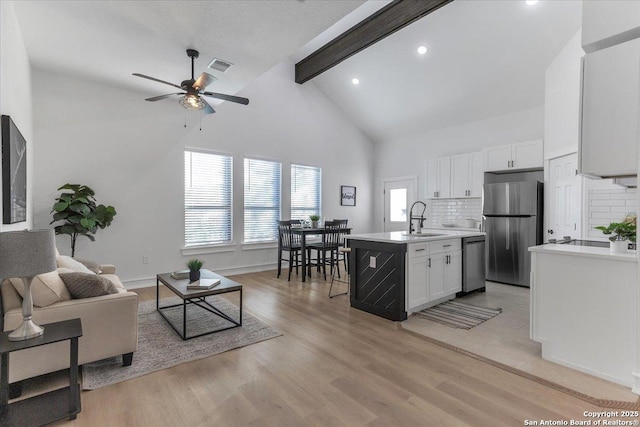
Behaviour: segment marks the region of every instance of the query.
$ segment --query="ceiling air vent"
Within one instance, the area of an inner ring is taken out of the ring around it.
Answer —
[[[233,64],[227,61],[222,60],[218,58],[214,58],[208,66],[208,68],[219,71],[223,73],[227,71]]]

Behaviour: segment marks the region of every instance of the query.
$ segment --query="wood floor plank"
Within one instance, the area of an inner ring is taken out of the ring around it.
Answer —
[[[523,425],[525,419],[545,419],[552,417],[575,419],[585,410],[598,410],[595,406],[527,379],[418,338],[398,329],[395,323],[349,307],[347,296],[328,299],[329,283],[316,276],[303,284],[299,279],[277,279],[274,271],[233,276],[234,280],[244,285],[244,309],[282,333],[281,337],[181,365],[132,380],[82,394],[82,411],[73,424],[79,426],[176,426],[413,426],[418,425],[475,426]],[[138,290],[141,300],[155,300],[155,286]],[[170,297],[171,293],[161,288],[161,295]]]

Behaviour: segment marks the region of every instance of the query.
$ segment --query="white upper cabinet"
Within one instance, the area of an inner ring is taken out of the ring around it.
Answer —
[[[589,53],[640,37],[640,2],[635,0],[609,0],[605,1],[582,1],[582,45],[584,50]]]
[[[484,172],[497,171],[509,171],[535,169],[543,168],[543,140],[527,141],[490,147],[483,149]]]
[[[481,197],[482,186],[483,182],[482,157],[482,152],[472,153],[451,156],[451,197],[457,198],[474,197]]]
[[[441,157],[439,158],[427,160],[426,165],[426,192],[425,196],[428,198],[447,198],[451,197],[450,187],[451,185],[451,168],[450,157]]]
[[[639,112],[640,52],[640,38],[586,55],[583,61],[582,114],[579,154],[579,170],[582,174],[600,177],[611,177],[637,174],[638,117]]]

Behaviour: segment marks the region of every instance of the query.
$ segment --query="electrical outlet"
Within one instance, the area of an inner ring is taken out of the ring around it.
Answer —
[[[149,262],[149,256],[145,255],[144,257],[143,255],[142,262],[144,264],[148,264]]]
[[[374,268],[376,268],[376,257],[372,256],[370,256],[370,258],[369,267]]]

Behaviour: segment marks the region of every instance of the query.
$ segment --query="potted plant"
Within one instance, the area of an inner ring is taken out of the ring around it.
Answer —
[[[636,242],[636,216],[632,215],[627,215],[623,221],[619,223],[611,223],[607,226],[599,226],[594,227],[607,235],[611,235],[608,239],[611,241],[610,246],[612,253],[620,253],[627,252],[629,241]]]
[[[56,199],[52,209],[53,219],[50,224],[59,221],[64,221],[61,225],[54,226],[55,234],[68,234],[71,238],[71,257],[75,256],[76,241],[78,236],[84,236],[93,242],[95,239],[93,235],[97,232],[98,228],[103,229],[110,225],[116,213],[115,208],[111,206],[97,205],[94,197],[95,193],[92,189],[84,185],[72,184],[66,184],[57,189],[58,191],[63,190],[62,194]]]
[[[318,228],[318,222],[321,216],[313,214],[315,215],[310,215],[311,224],[311,228]]]
[[[190,282],[194,282],[200,280],[200,270],[203,265],[203,261],[196,259],[192,259],[187,262],[187,266],[189,270],[189,278]]]

